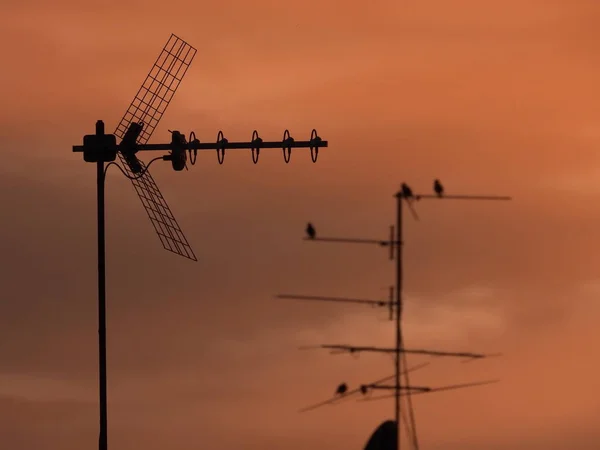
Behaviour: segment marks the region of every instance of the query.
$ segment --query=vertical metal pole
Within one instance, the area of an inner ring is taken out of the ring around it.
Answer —
[[[99,327],[98,331],[99,337],[99,397],[100,421],[99,450],[107,450],[107,390],[106,367],[106,312],[105,267],[105,210],[104,191],[105,187],[104,166],[104,161],[97,161],[97,203],[98,237],[98,319]]]
[[[397,431],[397,442],[396,449],[400,450],[401,444],[401,438],[400,434],[401,424],[400,382],[401,364],[401,355],[400,351],[402,345],[401,330],[402,304],[402,212],[402,192],[396,193],[397,203],[396,242],[397,247],[396,256],[396,287],[395,291],[396,295],[396,351],[395,355],[396,359],[395,386],[395,415]]]

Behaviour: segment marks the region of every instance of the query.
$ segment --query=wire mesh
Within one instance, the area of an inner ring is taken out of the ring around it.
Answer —
[[[172,34],[161,52],[116,129],[115,134],[121,140],[132,122],[143,123],[144,127],[137,140],[137,144],[145,144],[150,138],[168,106],[192,61],[197,50],[178,37]],[[160,239],[164,249],[192,260],[198,261],[184,234],[149,171],[145,171],[143,176],[131,180],[134,187]],[[120,151],[119,158],[129,176],[135,176],[133,169]],[[142,169],[146,169],[145,164],[138,159]]]

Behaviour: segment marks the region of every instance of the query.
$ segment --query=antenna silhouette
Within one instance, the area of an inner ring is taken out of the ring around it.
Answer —
[[[226,149],[250,149],[253,163],[258,163],[260,150],[264,148],[281,148],[285,163],[290,163],[292,148],[310,148],[312,161],[317,162],[319,147],[328,147],[328,142],[321,139],[313,128],[310,141],[295,141],[285,129],[283,140],[278,142],[264,142],[255,129],[249,142],[229,142],[224,136],[222,131],[218,132],[216,142],[201,144],[192,131],[187,139],[178,131],[171,131],[171,142],[166,144],[147,144],[170,102],[196,54],[197,50],[172,33],[113,134],[105,134],[104,121],[96,121],[96,134],[83,136],[83,145],[73,146],[73,152],[82,152],[84,161],[96,164],[97,189],[98,256],[99,372],[99,399],[100,419],[99,450],[108,450],[107,427],[106,333],[105,226],[105,181],[107,168],[114,164],[131,181],[165,249],[193,261],[198,260],[148,169],[151,164],[158,160],[170,161],[175,172],[188,168],[187,162],[194,166],[198,150],[216,150],[218,163],[223,165]],[[135,156],[139,151],[161,151],[170,153],[152,159],[147,165]],[[121,165],[114,162],[118,154]],[[117,136],[121,141],[117,145]]]
[[[433,186],[434,194],[414,194],[412,190],[406,183],[402,183],[399,191],[395,194],[396,202],[396,225],[390,228],[390,236],[388,240],[327,237],[320,237],[314,224],[308,223],[305,240],[319,242],[373,244],[389,248],[389,258],[396,261],[395,274],[395,287],[390,287],[390,298],[388,302],[332,297],[306,296],[286,294],[277,295],[278,298],[303,300],[316,300],[367,304],[375,306],[388,306],[391,319],[395,318],[395,346],[391,348],[343,345],[321,345],[317,347],[328,349],[333,353],[344,352],[352,353],[367,352],[375,352],[393,354],[395,361],[394,385],[382,385],[382,380],[366,385],[362,385],[360,389],[342,394],[346,396],[358,392],[365,394],[373,390],[393,390],[394,394],[370,398],[369,400],[394,397],[395,403],[396,449],[400,449],[400,422],[405,422],[407,434],[414,449],[419,449],[414,412],[411,399],[414,394],[435,392],[474,386],[496,382],[497,380],[438,387],[436,388],[411,386],[408,374],[410,370],[402,370],[402,365],[407,366],[406,353],[434,356],[466,358],[470,360],[499,355],[491,355],[466,352],[449,352],[420,349],[422,350],[404,348],[402,328],[403,304],[403,258],[402,254],[403,238],[403,206],[407,206],[415,219],[419,220],[415,208],[415,202],[426,199],[449,200],[512,200],[509,196],[446,195],[440,181],[436,179]],[[400,397],[407,397],[408,418],[401,408]],[[401,376],[404,376],[404,385],[401,384]],[[321,404],[331,403],[331,399]],[[322,404],[307,408],[312,409]]]

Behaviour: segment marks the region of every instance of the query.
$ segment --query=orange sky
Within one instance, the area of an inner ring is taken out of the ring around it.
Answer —
[[[500,377],[502,384],[414,398],[423,450],[596,449],[600,438],[600,364],[596,350],[599,303],[600,185],[600,109],[596,106],[600,4],[595,0],[541,0],[301,1],[141,2],[7,1],[1,14],[0,148],[4,157],[0,172],[0,246],[2,299],[0,303],[0,442],[10,450],[94,448],[97,444],[96,230],[94,168],[71,151],[101,118],[112,131],[171,32],[198,48],[198,55],[151,141],[168,141],[167,129],[194,130],[202,141],[214,140],[220,128],[230,140],[248,140],[256,127],[264,139],[279,140],[287,127],[296,139],[307,139],[313,127],[331,143],[314,166],[306,152],[296,151],[286,166],[279,151],[265,152],[255,167],[248,154],[233,154],[219,167],[214,154],[201,154],[191,171],[174,173],[167,164],[153,164],[153,173],[198,256],[198,264],[164,252],[128,180],[112,169],[107,184],[107,270],[109,370],[109,446],[120,450],[147,449],[361,449],[375,426],[392,415],[392,401],[343,404],[300,415],[297,409],[328,397],[342,380],[353,386],[388,375],[393,369],[390,359],[380,355],[342,356],[297,351],[297,346],[324,343],[392,345],[393,330],[384,312],[352,306],[301,303],[272,299],[274,293],[384,298],[394,270],[385,253],[376,247],[315,244],[300,241],[307,219],[324,235],[386,238],[394,214],[393,192],[403,180],[422,192],[439,176],[449,193],[514,195],[513,203],[422,202],[419,206],[420,222],[406,221],[406,341],[408,346],[504,353],[504,357],[466,364],[436,359],[412,378],[418,384],[439,385]]]

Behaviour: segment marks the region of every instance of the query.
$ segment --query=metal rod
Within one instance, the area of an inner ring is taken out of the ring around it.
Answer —
[[[396,256],[396,286],[395,290],[396,296],[396,348],[399,349],[403,348],[401,337],[402,298],[402,242],[402,193],[396,193],[397,203],[396,238],[397,243]],[[397,436],[396,449],[400,450],[401,444],[400,427],[401,416],[400,389],[401,355],[398,350],[395,354],[395,363],[396,367],[395,378],[395,416],[397,431]]]
[[[372,239],[350,238],[337,238],[323,237],[319,238],[319,237],[312,238],[308,237],[304,237],[303,240],[314,241],[339,242],[337,243],[347,243],[376,244],[382,246],[386,246],[390,245],[390,241]],[[392,241],[391,245],[395,244]]]
[[[301,295],[279,294],[274,297],[284,299],[306,300],[313,301],[338,302],[354,303],[359,304],[369,304],[374,306],[378,306],[382,307],[387,306],[389,302],[385,301],[379,301],[367,299],[359,299],[351,298],[335,297],[313,296]]]
[[[98,331],[99,339],[99,399],[100,421],[99,450],[107,450],[107,387],[106,364],[106,308],[105,263],[105,203],[104,196],[105,186],[104,165],[104,161],[97,161],[97,215],[98,237],[98,319],[99,327]]]
[[[467,352],[449,352],[421,349],[407,349],[403,347],[399,348],[365,347],[342,345],[330,345],[324,344],[319,347],[327,349],[338,350],[352,353],[359,352],[371,352],[394,353],[418,354],[436,356],[444,356],[459,357],[475,359],[496,356],[501,356],[501,354],[482,354]]]
[[[494,196],[472,195],[447,195],[445,194],[442,196],[427,194],[418,194],[414,196],[417,201],[421,199],[438,199],[442,200],[446,199],[461,200],[503,200],[505,201],[513,199],[509,196]]]
[[[236,149],[277,148],[281,149],[296,148],[304,148],[317,147],[319,148],[328,147],[328,141],[320,141],[317,143],[310,141],[295,141],[291,142],[273,141],[259,143],[251,142],[222,142],[200,143],[188,143],[182,147],[188,150],[215,150],[220,149],[231,150]],[[140,144],[135,147],[137,151],[163,151],[172,150],[174,146],[171,142],[167,144]],[[72,152],[84,152],[84,146],[82,145],[75,145]]]

